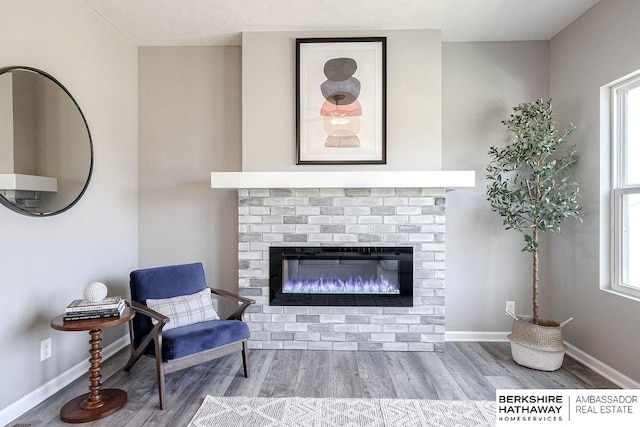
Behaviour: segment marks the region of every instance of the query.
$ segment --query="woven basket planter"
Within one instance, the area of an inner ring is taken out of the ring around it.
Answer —
[[[563,362],[564,355],[567,347],[563,340],[562,333],[562,328],[570,319],[561,324],[552,320],[539,319],[539,324],[532,324],[533,319],[532,316],[518,316],[518,319],[513,321],[512,333],[507,336],[511,343],[512,356],[515,362],[523,366],[539,370],[548,371],[554,371],[560,368]]]

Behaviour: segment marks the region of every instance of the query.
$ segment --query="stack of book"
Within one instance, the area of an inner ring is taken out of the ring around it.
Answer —
[[[63,319],[65,321],[72,321],[92,319],[111,318],[119,318],[125,307],[125,302],[123,298],[118,296],[114,297],[109,297],[97,302],[92,302],[82,299],[72,301],[67,307]]]

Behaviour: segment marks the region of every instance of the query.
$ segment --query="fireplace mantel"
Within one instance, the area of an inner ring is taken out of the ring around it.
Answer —
[[[211,187],[217,189],[270,188],[420,188],[447,189],[471,187],[475,187],[475,171],[308,171],[304,172],[292,171],[282,172],[211,172]]]

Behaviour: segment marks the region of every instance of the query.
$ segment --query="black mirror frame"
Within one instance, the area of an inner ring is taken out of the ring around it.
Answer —
[[[0,194],[0,204],[5,206],[14,211],[27,216],[38,217],[46,217],[60,214],[68,210],[76,204],[83,196],[90,182],[92,176],[94,161],[94,154],[92,136],[85,116],[82,110],[76,100],[63,84],[58,81],[55,77],[46,72],[36,68],[28,66],[10,66],[0,68],[0,75],[17,70],[24,70],[36,73],[51,80],[66,93],[76,107],[81,117],[87,132],[90,154],[90,162],[89,169],[85,184],[79,194],[73,201],[63,208],[52,212],[35,212],[26,210],[12,203]]]

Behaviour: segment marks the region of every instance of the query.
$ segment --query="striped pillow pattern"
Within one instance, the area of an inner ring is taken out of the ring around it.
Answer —
[[[213,307],[211,296],[211,291],[208,287],[200,291],[192,294],[163,299],[147,299],[146,304],[149,308],[162,314],[170,318],[170,322],[164,326],[163,331],[200,322],[220,319]],[[152,319],[154,325],[158,322]]]

